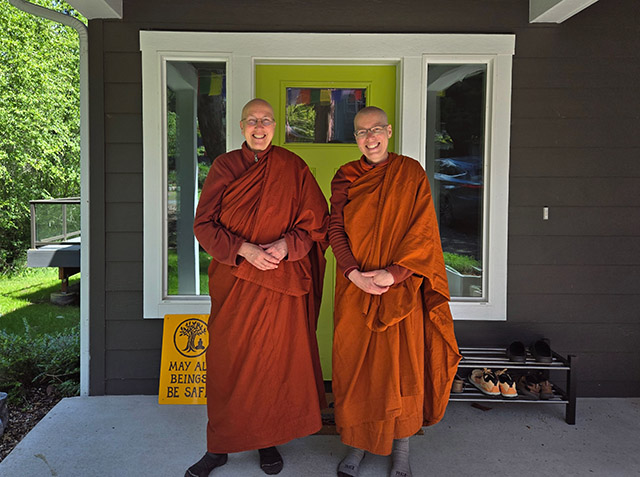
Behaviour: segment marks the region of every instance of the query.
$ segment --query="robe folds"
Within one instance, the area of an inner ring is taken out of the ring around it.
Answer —
[[[201,245],[212,257],[208,272],[211,309],[208,327],[210,344],[207,353],[207,450],[214,453],[228,453],[275,446],[318,431],[322,426],[320,409],[326,405],[315,331],[320,303],[325,265],[324,252],[327,246],[328,213],[326,200],[304,161],[286,149],[274,145],[255,155],[244,143],[241,149],[224,154],[215,159],[203,187],[194,222],[194,232]],[[288,246],[288,255],[274,270],[260,271],[236,254],[242,243],[267,244],[284,237]]]
[[[336,234],[346,234],[351,252],[361,272],[396,266],[409,270],[412,274],[379,296],[365,293],[340,273],[336,277],[333,358],[333,385],[336,425],[344,444],[386,456],[391,452],[393,439],[408,437],[416,433],[421,426],[435,424],[443,417],[460,357],[453,329],[453,322],[448,303],[449,291],[437,223],[427,177],[421,165],[411,158],[390,153],[388,161],[373,167],[363,158],[341,166],[332,183],[332,213],[329,235],[333,245]]]

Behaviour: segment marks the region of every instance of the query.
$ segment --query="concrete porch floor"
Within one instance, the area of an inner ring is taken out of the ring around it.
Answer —
[[[640,476],[640,399],[580,398],[577,405],[577,424],[572,426],[564,422],[564,406],[526,403],[490,403],[492,410],[482,411],[464,402],[450,402],[445,418],[422,435],[411,438],[411,463],[414,476],[505,476]],[[68,398],[61,401],[0,464],[0,476],[58,477],[77,476],[163,476],[182,477],[186,468],[201,457],[205,448],[205,406],[157,405],[157,396],[105,396]],[[345,452],[338,436],[315,435],[293,441],[280,447],[285,463],[281,477],[334,476],[336,467]],[[264,477],[258,465],[257,451],[230,454],[227,465],[212,471],[211,476]],[[361,466],[360,477],[387,476],[390,458],[367,455]]]

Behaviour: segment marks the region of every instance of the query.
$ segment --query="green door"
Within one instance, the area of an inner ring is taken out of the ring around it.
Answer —
[[[315,65],[256,65],[256,97],[263,98],[273,105],[277,125],[273,143],[285,147],[306,160],[328,201],[330,196],[330,182],[341,165],[359,158],[360,153],[353,137],[353,115],[365,105],[378,106],[387,112],[391,124],[395,126],[396,70],[394,65],[371,66]],[[336,263],[330,248],[326,255],[327,261],[322,302],[317,333],[324,379],[331,380],[331,356]]]

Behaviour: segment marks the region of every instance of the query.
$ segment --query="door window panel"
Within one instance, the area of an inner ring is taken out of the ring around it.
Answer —
[[[347,88],[299,88],[287,87],[286,92],[287,97],[286,108],[286,122],[285,143],[355,143],[353,121],[357,112],[366,106],[366,88],[355,89]]]
[[[427,169],[430,173],[435,207],[438,218],[451,298],[483,299],[483,287],[484,209],[485,133],[487,64],[429,64],[428,68],[427,91],[427,142],[426,147]]]
[[[196,241],[193,232],[193,221],[198,199],[206,176],[214,158],[226,151],[226,63],[206,62],[167,61],[166,117],[167,145],[167,198],[166,221],[167,225],[166,274],[166,295],[206,295],[208,291],[207,269],[210,258]]]

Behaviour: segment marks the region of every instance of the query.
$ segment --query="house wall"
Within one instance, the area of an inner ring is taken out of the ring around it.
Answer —
[[[92,214],[91,327],[91,394],[157,394],[162,320],[142,320],[142,132],[139,30],[442,33],[515,33],[516,45],[513,68],[508,277],[508,322],[455,322],[460,346],[505,346],[516,339],[528,343],[540,337],[548,337],[556,352],[578,355],[578,393],[582,396],[640,396],[640,363],[637,346],[640,341],[640,193],[640,116],[637,111],[640,104],[640,27],[637,23],[635,0],[601,1],[560,25],[528,24],[528,1],[482,0],[394,1],[391,9],[389,2],[316,0],[300,3],[286,0],[233,2],[125,0],[123,20],[90,21],[91,61]],[[542,206],[549,206],[549,221],[542,221]]]

